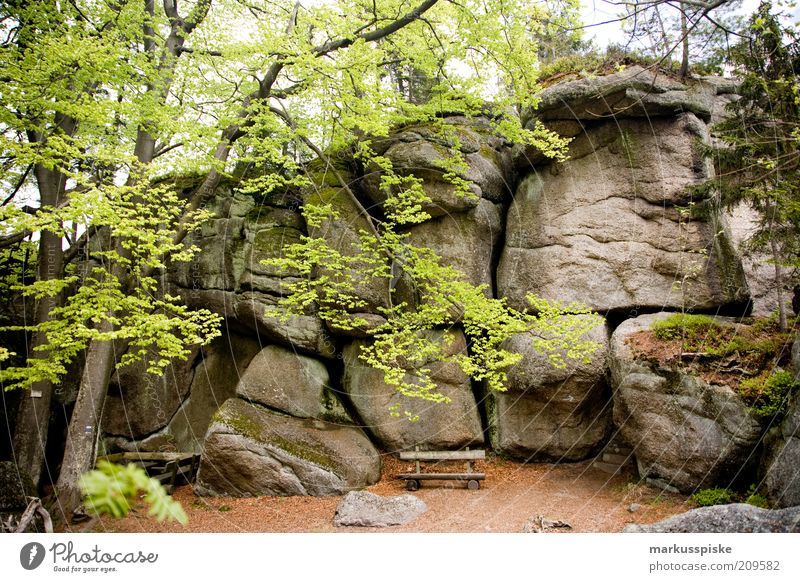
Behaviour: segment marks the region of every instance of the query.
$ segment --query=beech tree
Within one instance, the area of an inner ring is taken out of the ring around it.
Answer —
[[[167,263],[191,258],[184,237],[206,216],[202,209],[238,163],[262,169],[239,187],[263,193],[279,188],[309,186],[299,162],[316,156],[336,175],[327,153],[346,149],[381,165],[396,211],[381,221],[367,213],[339,175],[340,195],[351,197],[370,225],[359,253],[373,257],[376,274],[398,264],[430,289],[435,311],[393,307],[368,360],[396,380],[398,356],[435,358],[435,346],[421,342],[425,328],[460,323],[473,336],[474,350],[457,361],[467,372],[501,388],[504,370],[515,358],[498,347],[508,334],[535,329],[557,366],[563,356],[584,358],[594,347],[579,336],[596,322],[590,317],[568,318],[585,311],[572,305],[566,309],[532,298],[531,314],[516,312],[464,284],[447,286],[459,276],[444,269],[429,251],[407,247],[397,228],[424,219],[416,209],[425,194],[417,180],[395,174],[389,164],[372,153],[368,138],[386,136],[391,127],[410,122],[433,122],[441,112],[478,115],[491,98],[493,130],[512,141],[534,145],[555,158],[563,154],[564,142],[541,126],[523,128],[514,109],[535,106],[537,37],[543,13],[524,0],[340,0],[323,3],[244,0],[80,0],[67,3],[45,0],[3,5],[2,92],[3,181],[8,192],[2,210],[4,246],[27,238],[40,241],[38,280],[20,291],[38,302],[36,322],[24,328],[35,337],[27,354],[0,353],[3,388],[29,388],[14,441],[28,451],[17,460],[36,477],[43,461],[50,390],[65,376],[67,364],[83,352],[85,361],[57,485],[59,507],[66,517],[80,504],[79,477],[93,465],[104,399],[115,363],[129,364],[154,346],[159,356],[148,364],[156,374],[174,357],[186,357],[188,346],[209,341],[217,332],[218,316],[203,310],[190,311],[159,286]],[[310,296],[299,286],[283,307],[288,311],[308,300],[325,306],[346,300],[349,286],[320,287],[319,268],[337,270],[338,256],[323,247],[310,255],[306,249],[288,249],[287,258],[302,263]],[[431,81],[429,100],[411,99],[387,81],[391,68],[416,71]],[[186,174],[204,176],[187,198],[180,198],[166,178]],[[444,168],[464,192],[463,163],[456,155]],[[437,398],[427,382],[408,387],[397,379],[398,390]],[[328,207],[308,208],[309,221],[333,218]],[[455,303],[468,307],[462,318],[444,317]],[[22,201],[36,187],[36,205]],[[332,320],[340,314],[335,307],[326,312]]]

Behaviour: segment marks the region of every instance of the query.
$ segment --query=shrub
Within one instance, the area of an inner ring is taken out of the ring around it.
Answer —
[[[758,507],[768,509],[770,504],[766,497],[756,492],[756,485],[753,484],[748,488],[747,493],[738,493],[726,488],[710,488],[700,490],[691,496],[691,499],[696,505],[704,507],[716,505],[722,505],[740,502],[746,503]]]
[[[701,315],[693,315],[677,313],[662,320],[657,321],[652,324],[651,328],[657,338],[661,340],[666,340],[684,338],[697,339],[719,330],[721,326],[711,316]]]
[[[755,484],[752,484],[749,488],[745,498],[744,502],[751,505],[762,508],[767,509],[771,506],[767,498],[757,492],[757,488]]]
[[[691,496],[691,500],[698,505],[703,507],[708,506],[729,504],[735,502],[736,498],[736,494],[727,488],[710,488],[700,490]]]
[[[759,418],[772,418],[779,421],[785,413],[790,395],[800,387],[800,383],[795,380],[791,371],[779,370],[770,375],[766,372],[754,377],[741,381],[738,392]]]

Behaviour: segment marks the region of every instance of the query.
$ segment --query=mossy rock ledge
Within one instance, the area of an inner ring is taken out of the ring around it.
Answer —
[[[633,447],[641,477],[665,488],[687,492],[728,482],[742,472],[744,467],[755,460],[753,453],[761,437],[762,427],[743,399],[727,386],[711,384],[690,373],[671,366],[658,364],[637,357],[627,341],[635,333],[649,329],[653,322],[670,316],[667,312],[628,319],[612,334],[610,366],[613,387],[613,417],[622,437]],[[733,322],[728,318],[714,318],[720,325]]]
[[[339,495],[377,482],[380,476],[380,455],[363,432],[356,428],[338,425],[318,420],[300,419],[282,415],[237,398],[233,398],[226,401],[216,413],[207,433],[195,488],[199,495],[244,497],[266,495],[286,496],[293,495]]]

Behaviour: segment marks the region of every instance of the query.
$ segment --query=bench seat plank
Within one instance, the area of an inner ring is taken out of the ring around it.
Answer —
[[[452,460],[452,461],[485,460],[485,450],[462,450],[460,451],[404,451],[399,454],[400,460],[418,460],[423,461]]]
[[[404,473],[396,476],[397,479],[410,480],[461,480],[467,481],[472,480],[485,480],[486,476],[484,473]]]

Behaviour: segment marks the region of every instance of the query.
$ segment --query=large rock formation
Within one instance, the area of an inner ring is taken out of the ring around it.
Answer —
[[[250,363],[238,384],[236,391],[236,396],[299,418],[312,418],[337,423],[351,424],[352,420],[342,406],[331,386],[328,372],[324,364],[318,360],[299,354],[278,346],[268,346],[259,352]]]
[[[260,351],[259,343],[252,338],[229,332],[199,350],[199,354],[192,364],[193,373],[187,390],[188,396],[171,416],[166,416],[167,422],[159,421],[159,430],[146,434],[122,430],[106,440],[105,447],[110,450],[175,452],[173,451],[201,452],[204,438],[213,414],[227,399],[235,396],[238,383],[253,358]],[[120,405],[121,409],[110,408],[118,418],[110,418],[109,409],[104,412],[104,419],[108,426],[121,425],[126,428],[126,409]],[[150,414],[154,417],[159,418],[154,409]],[[142,399],[140,392],[132,392]],[[166,378],[174,382],[174,378]],[[137,381],[134,376],[131,381]],[[113,396],[110,400],[114,404]]]
[[[430,375],[437,385],[440,392],[451,400],[447,403],[435,403],[417,398],[407,398],[398,393],[396,388],[384,382],[383,372],[365,364],[359,357],[364,340],[357,340],[344,347],[344,366],[343,387],[361,419],[384,449],[390,452],[402,451],[418,446],[424,449],[454,449],[482,443],[483,437],[479,414],[469,379],[455,363],[429,363]],[[434,341],[446,342],[446,354],[453,355],[467,351],[463,332],[457,330],[430,332]],[[406,377],[408,382],[414,382],[415,368],[410,368]],[[419,419],[413,422],[406,417],[405,412]],[[393,406],[397,416],[392,416]]]
[[[340,426],[317,420],[303,420],[275,413],[257,405],[234,398],[228,400],[216,413],[205,439],[202,459],[198,472],[196,488],[200,494],[227,496],[292,495],[337,495],[375,483],[380,478],[380,456],[365,435],[357,428]]]
[[[464,212],[476,207],[481,198],[493,202],[501,202],[508,199],[513,192],[513,182],[511,150],[505,142],[492,134],[491,125],[487,119],[466,120],[463,116],[445,117],[437,127],[417,125],[403,128],[388,138],[376,140],[375,151],[390,161],[394,170],[400,175],[413,175],[424,180],[423,188],[432,201],[422,207],[433,217]],[[458,176],[471,182],[470,189],[472,197],[459,194],[453,184],[447,181],[444,176],[447,170],[441,165],[442,161],[453,156],[456,152],[464,158],[467,168]],[[381,186],[381,170],[376,166],[370,166],[363,176],[362,187],[366,195],[376,204],[381,205],[387,200],[387,193]]]
[[[597,342],[598,348],[588,363],[569,359],[565,368],[554,368],[546,355],[537,352],[531,334],[519,334],[502,346],[509,351],[522,354],[524,359],[508,371],[508,392],[488,393],[489,411],[489,432],[493,448],[500,453],[526,460],[538,459],[575,460],[586,458],[605,440],[611,425],[610,393],[606,380],[608,348],[608,329],[602,324],[587,334],[587,339]]]
[[[150,349],[145,358],[133,364],[119,369],[112,378],[103,416],[103,430],[108,434],[134,439],[140,439],[161,429],[168,424],[190,392],[190,388],[194,377],[194,364],[199,350],[195,348],[186,360],[176,360],[171,362],[160,375],[151,374],[146,371],[153,360],[160,357]]]
[[[590,125],[570,144],[570,161],[535,170],[522,180],[508,214],[505,246],[497,272],[498,292],[517,308],[526,308],[525,295],[531,291],[551,300],[580,301],[597,311],[676,308],[710,309],[741,303],[747,298],[741,267],[718,217],[694,218],[691,204],[703,202],[693,198],[686,189],[710,177],[709,168],[700,155],[698,142],[707,138],[706,125],[691,112],[664,119],[619,119]]]
[[[669,314],[644,315],[625,322],[618,327],[612,336],[610,365],[614,394],[614,422],[626,442],[633,448],[641,476],[665,487],[687,492],[721,483],[728,484],[746,465],[754,460],[753,452],[761,438],[761,426],[742,399],[729,387],[705,383],[702,379],[673,367],[666,367],[637,357],[627,341],[635,333],[649,329],[650,325]],[[726,323],[725,318],[718,318],[718,323]]]
[[[200,250],[189,264],[175,264],[169,277],[177,292],[188,306],[207,308],[222,315],[231,322],[267,340],[324,357],[332,357],[335,351],[334,344],[321,320],[312,309],[302,315],[293,316],[285,321],[277,316],[280,312],[277,304],[286,291],[286,285],[296,277],[296,273],[282,272],[261,263],[264,259],[280,257],[286,245],[296,242],[306,233],[304,221],[297,208],[302,199],[290,193],[272,194],[260,200],[243,194],[235,193],[223,186],[209,210],[217,216],[187,238],[186,245],[196,245]]]
[[[423,223],[410,229],[408,241],[411,245],[430,248],[442,259],[443,263],[455,267],[464,275],[463,279],[475,285],[486,285],[488,294],[493,294],[494,276],[494,261],[499,252],[498,244],[503,230],[503,206],[483,199],[478,202],[476,207],[463,213],[446,215]]]
[[[225,316],[227,333],[192,362],[175,368],[174,381],[161,380],[149,390],[136,390],[138,380],[120,373],[105,416],[110,449],[204,451],[198,490],[214,494],[328,494],[360,487],[377,479],[377,445],[389,453],[410,448],[447,449],[483,444],[487,432],[496,451],[523,459],[583,459],[602,447],[610,431],[610,393],[617,432],[634,450],[643,475],[684,491],[726,481],[755,447],[760,428],[733,393],[686,375],[634,359],[626,349],[624,338],[651,321],[642,318],[621,324],[608,351],[605,326],[591,332],[602,347],[590,361],[554,371],[523,334],[506,345],[525,357],[509,374],[509,390],[476,401],[479,391],[454,363],[430,365],[433,378],[449,405],[404,398],[358,357],[372,330],[385,322],[381,309],[402,301],[422,309],[415,287],[392,265],[393,281],[362,276],[355,270],[355,295],[364,305],[348,305],[349,315],[368,322],[358,329],[340,329],[320,318],[318,306],[310,305],[302,315],[281,319],[279,302],[299,275],[262,264],[305,236],[322,238],[345,257],[357,255],[361,231],[370,231],[365,212],[382,219],[388,192],[381,188],[381,168],[334,156],[330,164],[311,163],[312,187],[253,197],[224,183],[210,209],[215,217],[186,240],[202,249],[190,263],[173,267],[167,279],[190,307],[205,307]],[[612,324],[641,312],[676,309],[735,310],[759,294],[755,270],[744,271],[724,215],[689,189],[712,175],[699,145],[710,140],[708,122],[720,116],[723,104],[735,98],[733,84],[710,79],[686,84],[639,67],[630,67],[617,74],[567,81],[543,91],[539,110],[524,113],[529,128],[538,121],[572,140],[569,161],[553,164],[537,149],[507,143],[492,134],[492,119],[448,116],[425,125],[406,126],[371,142],[376,152],[390,160],[399,175],[423,178],[431,219],[405,228],[409,244],[432,249],[468,281],[485,287],[487,293],[525,311],[528,292],[563,301],[578,300],[611,317]],[[795,462],[796,424],[791,413],[779,436],[785,446],[766,477],[773,496],[782,499]],[[456,152],[466,164],[456,172],[472,182],[469,196],[460,195],[444,175],[443,160]],[[331,204],[339,216],[309,229],[298,208],[307,203]],[[448,354],[466,353],[468,342],[461,330],[453,330]],[[162,415],[148,415],[146,396],[156,392]],[[407,378],[413,379],[419,366],[407,366]],[[321,268],[312,276],[330,275]]]

